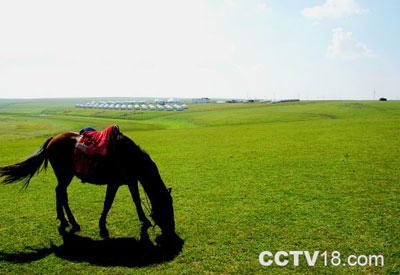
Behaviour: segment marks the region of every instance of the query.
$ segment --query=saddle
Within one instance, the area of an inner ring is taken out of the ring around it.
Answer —
[[[101,131],[95,131],[92,129],[89,131],[81,131],[81,136],[79,137],[75,146],[74,155],[74,166],[76,174],[83,182],[98,183],[104,180],[105,173],[108,171],[111,157],[115,148],[115,142],[121,134],[117,125],[112,125]]]

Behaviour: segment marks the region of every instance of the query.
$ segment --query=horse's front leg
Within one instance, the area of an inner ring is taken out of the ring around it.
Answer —
[[[143,210],[140,197],[138,186],[138,182],[137,181],[133,181],[135,182],[128,184],[128,187],[130,191],[133,201],[136,207],[137,212],[139,219],[142,223],[142,232],[148,228],[152,226],[151,222],[148,220]]]
[[[106,197],[104,203],[104,207],[99,221],[100,235],[103,238],[107,238],[109,237],[109,233],[107,228],[106,227],[106,221],[109,210],[110,210],[114,200],[117,191],[119,187],[119,185],[115,184],[108,184],[107,187],[106,193]]]
[[[150,242],[150,239],[147,231],[150,226],[151,228],[151,223],[147,218],[143,210],[141,202],[140,195],[138,187],[138,183],[136,179],[133,183],[128,184],[128,187],[130,191],[134,204],[135,204],[138,216],[142,224],[141,226],[140,241],[146,243],[146,242]]]

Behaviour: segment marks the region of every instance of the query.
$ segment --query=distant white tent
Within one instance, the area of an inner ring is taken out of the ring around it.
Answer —
[[[84,108],[103,109],[126,110],[148,110],[152,111],[159,110],[173,111],[174,110],[181,111],[186,109],[189,107],[185,104],[181,104],[176,100],[172,98],[168,100],[169,104],[165,104],[166,101],[160,100],[155,100],[158,104],[146,104],[145,101],[95,101],[87,102],[84,104],[75,104],[75,108]]]
[[[179,111],[183,111],[184,110],[182,106],[180,105],[176,105],[174,106],[175,110]]]

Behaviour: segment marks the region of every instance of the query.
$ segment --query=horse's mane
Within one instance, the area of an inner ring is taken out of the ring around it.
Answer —
[[[149,154],[132,140],[132,139],[125,135],[124,135],[121,133],[117,140],[117,145],[121,146],[121,149],[124,149],[129,151],[129,153],[133,153],[138,156],[141,155],[145,157],[149,157]]]

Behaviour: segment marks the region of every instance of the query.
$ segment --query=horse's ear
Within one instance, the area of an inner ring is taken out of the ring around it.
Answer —
[[[168,192],[171,193],[172,192],[172,188],[168,188]]]

